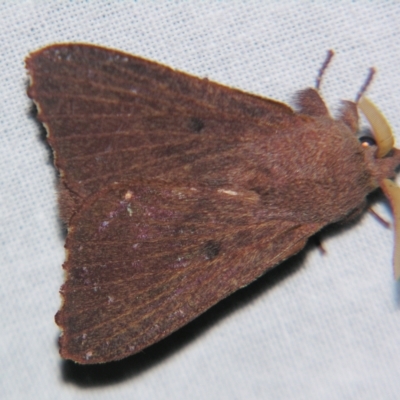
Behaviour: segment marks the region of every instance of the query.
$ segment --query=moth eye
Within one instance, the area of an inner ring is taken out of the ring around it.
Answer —
[[[377,144],[374,138],[370,136],[363,136],[359,138],[359,140],[363,147],[365,147],[376,146]]]

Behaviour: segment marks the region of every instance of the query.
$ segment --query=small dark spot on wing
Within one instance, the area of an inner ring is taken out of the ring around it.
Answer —
[[[205,125],[202,119],[195,117],[191,117],[189,121],[189,129],[194,132],[197,133],[199,133],[204,129]]]
[[[206,243],[204,247],[204,253],[207,260],[211,260],[213,259],[219,254],[220,250],[220,245],[218,242],[211,240],[207,242]]]

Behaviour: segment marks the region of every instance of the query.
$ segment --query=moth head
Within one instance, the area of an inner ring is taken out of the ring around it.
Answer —
[[[394,217],[395,237],[394,256],[393,260],[394,266],[394,274],[396,279],[400,279],[400,188],[393,180],[389,179],[395,174],[395,170],[400,163],[400,150],[394,147],[395,142],[392,130],[384,115],[380,111],[370,100],[363,96],[357,103],[358,107],[363,113],[370,124],[377,149],[374,155],[375,175],[381,188],[391,203]],[[362,146],[369,146],[369,144],[365,141]]]

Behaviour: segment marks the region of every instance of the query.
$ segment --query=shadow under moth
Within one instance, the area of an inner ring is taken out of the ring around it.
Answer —
[[[31,82],[28,93],[37,106],[39,119],[47,129],[47,139],[54,152],[54,163],[60,174],[59,191],[60,214],[67,227],[65,271],[67,278],[60,291],[64,302],[55,320],[63,331],[59,341],[61,356],[83,364],[102,363],[127,357],[158,341],[186,324],[228,295],[251,282],[304,247],[309,237],[328,224],[353,219],[365,209],[367,195],[381,186],[394,209],[396,242],[399,242],[400,190],[392,180],[400,160],[400,150],[395,148],[391,129],[382,114],[364,95],[372,74],[354,101],[343,101],[338,119],[332,118],[319,92],[322,75],[333,53],[329,54],[318,76],[316,87],[299,91],[295,111],[285,104],[222,86],[122,52],[92,45],[67,43],[51,45],[30,54],[25,61]],[[357,133],[359,126],[358,108],[363,112],[371,125],[374,141],[359,140]],[[394,264],[396,279],[400,274],[400,247],[395,246]]]

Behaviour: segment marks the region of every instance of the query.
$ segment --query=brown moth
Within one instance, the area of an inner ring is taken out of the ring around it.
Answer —
[[[236,90],[118,51],[85,44],[55,44],[31,53],[26,62],[31,81],[28,93],[37,106],[39,119],[47,129],[49,143],[54,151],[56,168],[60,171],[60,213],[68,228],[65,263],[66,281],[61,289],[63,304],[55,319],[63,331],[60,341],[60,352],[63,357],[83,364],[102,363],[127,357],[158,341],[184,325],[233,292],[246,285],[303,248],[309,237],[328,224],[354,218],[364,210],[368,194],[381,186],[392,202],[395,214],[397,239],[400,213],[399,188],[391,181],[400,162],[400,150],[393,148],[393,136],[382,114],[363,96],[365,86],[355,102],[343,101],[339,119],[332,118],[318,90],[322,74],[331,56],[331,52],[318,77],[316,89],[308,88],[297,94],[297,111],[282,103]],[[369,146],[357,139],[358,119],[357,106],[367,116],[377,143]],[[396,246],[395,259],[396,276],[400,275],[399,250]]]

